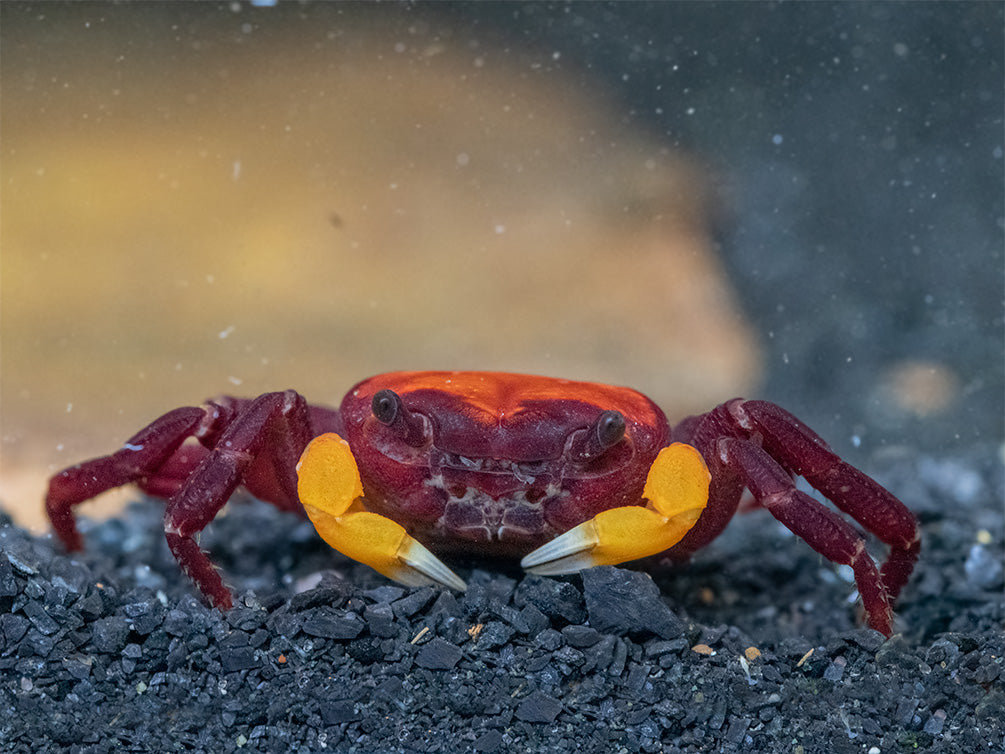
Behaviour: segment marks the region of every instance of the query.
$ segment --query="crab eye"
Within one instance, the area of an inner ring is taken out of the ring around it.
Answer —
[[[626,421],[623,415],[615,410],[608,410],[601,413],[593,424],[572,447],[571,452],[574,459],[581,461],[588,461],[596,458],[622,441],[626,430]]]
[[[372,412],[375,418],[383,424],[391,426],[398,414],[401,401],[400,397],[390,389],[384,389],[374,394],[372,401]]]
[[[400,396],[390,389],[383,389],[374,394],[371,404],[372,414],[379,422],[395,432],[405,443],[413,447],[422,447],[426,441],[426,432],[425,423],[421,416],[408,410],[405,406]]]
[[[620,442],[624,436],[626,428],[626,424],[624,416],[620,412],[613,410],[603,411],[595,425],[595,432],[598,443],[605,450]]]

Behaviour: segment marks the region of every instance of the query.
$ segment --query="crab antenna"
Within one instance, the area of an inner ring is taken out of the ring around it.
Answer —
[[[591,427],[574,442],[570,450],[571,457],[577,461],[586,462],[597,458],[620,442],[625,437],[626,423],[624,416],[620,412],[613,410],[608,410],[601,413]]]
[[[373,414],[377,420],[391,429],[408,445],[418,448],[426,445],[426,434],[425,423],[421,416],[407,409],[399,395],[390,389],[383,389],[374,394],[371,405]]]

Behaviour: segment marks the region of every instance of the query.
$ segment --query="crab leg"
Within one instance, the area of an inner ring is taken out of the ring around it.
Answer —
[[[703,458],[695,448],[682,443],[674,443],[662,450],[650,468],[643,494],[652,507],[629,506],[610,509],[602,512],[528,554],[520,563],[525,570],[542,575],[554,575],[574,572],[598,565],[612,565],[660,553],[675,545],[695,524],[707,504],[710,475]]]
[[[336,550],[350,558],[367,565],[390,579],[409,586],[439,585],[463,591],[467,585],[426,548],[407,533],[403,527],[385,516],[365,510],[361,501],[363,490],[357,465],[347,442],[332,432],[312,439],[297,464],[299,497],[308,516],[323,539]]]

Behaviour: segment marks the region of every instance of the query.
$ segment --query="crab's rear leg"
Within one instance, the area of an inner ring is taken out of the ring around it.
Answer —
[[[758,503],[770,512],[778,521],[829,560],[852,568],[869,626],[887,636],[892,635],[892,599],[884,587],[879,569],[867,551],[865,539],[840,516],[795,487],[791,475],[762,448],[748,441],[725,437],[718,444],[719,451],[726,464],[739,473]]]
[[[574,572],[599,565],[612,565],[664,552],[678,543],[694,526],[708,502],[710,474],[700,453],[692,446],[682,443],[674,443],[662,450],[650,468],[643,494],[650,505],[617,507],[602,512],[531,552],[520,563],[529,572],[544,575],[556,575]]]
[[[205,409],[196,407],[184,407],[168,412],[134,435],[116,453],[86,461],[61,471],[51,478],[46,498],[46,510],[55,532],[69,551],[81,550],[82,543],[73,513],[73,507],[108,490],[131,483],[138,483],[153,494],[172,492],[177,489],[180,475],[186,474],[206,452],[199,445],[180,449],[186,439],[195,435],[213,419],[212,414]]]
[[[741,424],[754,428],[761,436],[764,449],[785,467],[804,478],[843,511],[890,548],[889,554],[880,571],[882,587],[892,605],[911,573],[920,552],[920,533],[916,517],[902,502],[877,482],[836,455],[823,440],[793,415],[773,403],[762,401],[747,401],[731,404],[730,410]]]
[[[363,490],[357,465],[347,443],[335,433],[326,433],[310,442],[297,465],[299,498],[321,537],[335,549],[348,557],[365,564],[391,579],[410,586],[439,585],[463,591],[467,585],[426,548],[408,534],[402,526],[384,516],[366,510],[361,501]]]
[[[253,480],[257,476],[267,476],[269,483],[269,501],[284,509],[293,509],[297,501],[295,460],[311,438],[312,426],[308,407],[303,397],[293,391],[265,393],[243,406],[215,442],[211,450],[167,503],[164,519],[167,543],[184,571],[216,607],[228,608],[232,606],[232,596],[205,553],[201,551],[195,538],[213,519],[239,485]]]

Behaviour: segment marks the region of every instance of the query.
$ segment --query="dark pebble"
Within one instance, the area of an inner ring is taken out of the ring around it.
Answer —
[[[319,607],[304,612],[302,619],[302,630],[312,636],[340,640],[354,639],[364,630],[365,626],[364,622],[354,614],[346,611],[327,607]]]
[[[503,737],[500,731],[493,729],[483,733],[473,742],[472,746],[475,751],[491,754],[500,750],[503,745]]]
[[[558,699],[539,691],[535,691],[519,702],[515,713],[517,718],[526,722],[539,723],[552,723],[562,710],[562,704]]]
[[[566,642],[572,647],[583,648],[592,646],[600,640],[601,636],[600,632],[591,626],[571,625],[563,628],[561,632]]]
[[[116,615],[98,619],[94,622],[92,630],[92,643],[98,651],[110,654],[118,654],[126,644],[130,632],[130,628],[124,616]]]
[[[6,558],[0,558],[0,597],[11,597],[18,593],[18,589],[10,560]]]
[[[550,620],[559,620],[569,623],[582,623],[586,617],[586,612],[582,594],[572,584],[553,579],[530,575],[523,580],[515,591],[514,600],[517,605],[531,604]]]
[[[683,623],[665,604],[659,589],[650,577],[644,573],[607,566],[593,568],[583,572],[583,584],[590,625],[598,631],[620,634],[652,634],[665,639],[672,639],[682,635],[684,631]]]
[[[233,647],[221,649],[220,655],[220,659],[224,672],[232,672],[254,668],[258,667],[261,663],[257,657],[254,649],[248,645],[241,647]]]
[[[325,725],[337,725],[351,722],[360,719],[360,715],[356,711],[352,702],[344,700],[323,701],[319,704],[321,719]]]
[[[59,628],[59,624],[54,618],[50,616],[45,607],[37,601],[31,600],[24,606],[23,611],[28,618],[38,631],[46,635],[54,634]]]
[[[423,645],[416,656],[415,661],[421,667],[433,670],[448,670],[453,668],[462,657],[462,652],[461,648],[439,637],[435,638]]]

